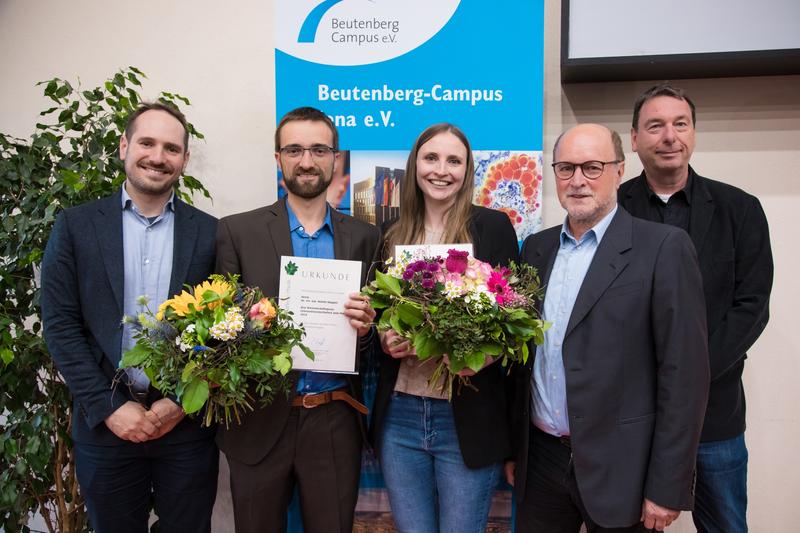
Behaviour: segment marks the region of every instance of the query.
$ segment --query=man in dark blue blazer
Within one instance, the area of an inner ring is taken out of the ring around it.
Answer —
[[[739,533],[747,531],[747,470],[748,454],[744,439],[745,423],[745,402],[742,377],[746,353],[764,330],[769,316],[769,300],[773,278],[773,264],[767,219],[758,199],[738,188],[697,175],[689,163],[695,144],[695,106],[682,89],[664,84],[654,86],[641,95],[635,104],[631,132],[633,147],[645,167],[641,175],[623,184],[619,191],[619,202],[634,216],[679,227],[689,233],[698,255],[707,310],[711,380],[708,404],[697,459],[697,487],[693,518],[699,532]]]
[[[125,162],[126,180],[121,190],[111,196],[63,211],[56,221],[43,259],[41,303],[45,341],[74,398],[72,419],[77,475],[92,527],[100,533],[146,533],[151,509],[158,515],[161,531],[195,533],[210,530],[210,517],[216,493],[218,453],[213,439],[215,428],[202,428],[198,420],[185,418],[182,408],[170,398],[161,397],[140,372],[117,370],[123,351],[135,343],[130,324],[123,325],[122,317],[143,311],[138,296],[146,295],[153,306],[180,291],[182,285],[199,283],[213,271],[216,219],[178,200],[172,189],[188,162],[188,132],[185,119],[179,111],[161,104],[144,104],[131,115],[120,143],[120,156]]]
[[[507,469],[519,501],[516,524],[518,532],[578,532],[583,522],[589,532],[664,530],[683,509],[692,509],[694,460],[708,391],[708,355],[702,283],[693,246],[687,234],[679,229],[634,218],[617,205],[617,190],[624,171],[624,155],[618,134],[598,124],[581,124],[565,132],[555,144],[553,165],[559,199],[567,212],[565,223],[526,238],[520,258],[540,270],[545,288],[543,317],[553,324],[526,366],[518,373],[515,415],[516,465]]]

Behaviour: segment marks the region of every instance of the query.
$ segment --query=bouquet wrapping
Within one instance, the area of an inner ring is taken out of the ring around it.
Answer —
[[[288,393],[290,384],[287,374],[292,368],[291,349],[298,345],[308,357],[313,359],[313,354],[302,344],[303,328],[295,324],[290,313],[281,309],[258,289],[242,286],[236,276],[211,275],[208,280],[161,303],[154,315],[150,309],[136,317],[125,317],[137,326],[135,346],[123,355],[120,368],[137,367],[142,369],[154,387],[164,394],[175,397],[187,414],[197,413],[205,407],[203,424],[239,422],[241,413],[253,410],[257,401],[266,406],[277,393]]]
[[[528,341],[541,344],[549,324],[539,319],[536,304],[541,295],[539,280],[535,268],[526,264],[512,264],[508,267],[497,267],[470,257],[467,252],[450,249],[446,257],[416,257],[406,252],[398,260],[388,259],[386,273],[376,272],[376,279],[362,291],[369,297],[374,308],[383,310],[377,327],[382,330],[391,329],[411,340],[419,360],[433,359],[438,361],[429,384],[434,384],[445,374],[444,387],[451,398],[456,376],[460,384],[470,386],[469,378],[457,375],[467,368],[477,372],[498,358],[504,367],[512,363],[526,363],[529,355]]]

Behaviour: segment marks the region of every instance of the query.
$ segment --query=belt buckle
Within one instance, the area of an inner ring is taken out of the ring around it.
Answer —
[[[307,404],[307,399],[312,398],[319,396],[319,394],[307,394],[302,396],[302,406],[307,409],[317,408],[320,404],[317,403],[313,404]]]

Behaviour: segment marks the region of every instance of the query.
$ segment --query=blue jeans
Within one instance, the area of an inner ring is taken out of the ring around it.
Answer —
[[[693,519],[699,533],[743,533],[747,531],[746,513],[747,505],[747,472],[748,452],[743,434],[735,438],[722,441],[700,443],[697,459],[697,475],[695,505]]]
[[[380,459],[395,523],[399,533],[482,533],[486,526],[493,492],[498,483],[502,469],[502,463],[472,470],[465,465],[460,451],[451,404],[446,400],[419,397],[393,392],[381,433]]]

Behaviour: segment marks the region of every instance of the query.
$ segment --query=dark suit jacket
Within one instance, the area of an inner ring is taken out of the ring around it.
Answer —
[[[117,445],[125,442],[114,435],[103,422],[109,415],[131,398],[125,386],[112,387],[115,369],[120,358],[123,310],[124,269],[121,196],[119,191],[108,197],[65,210],[58,217],[47,245],[42,265],[41,305],[45,339],[50,353],[74,397],[73,434],[76,441],[102,445]],[[216,219],[174,198],[174,239],[173,262],[169,295],[179,293],[183,285],[200,283],[212,272],[214,261],[214,235],[216,231]],[[200,420],[187,418],[161,439],[171,442],[213,437],[213,428],[200,428]]]
[[[284,198],[271,205],[221,219],[217,236],[217,254],[216,271],[222,273],[239,274],[244,285],[259,287],[266,296],[277,298],[279,292],[280,270],[280,257],[293,255],[288,217]],[[292,372],[292,389],[289,396],[276,395],[271,404],[244,415],[240,425],[233,424],[227,429],[220,426],[217,438],[218,447],[227,455],[245,464],[257,464],[267,455],[277,441],[287,422],[295,392],[296,372]],[[379,241],[379,231],[376,227],[331,209],[334,241],[334,254],[337,259],[362,261],[362,286]],[[361,388],[358,376],[348,376],[351,396],[361,399]]]
[[[628,526],[639,521],[643,497],[672,509],[691,509],[693,504],[693,478],[694,464],[708,389],[708,363],[705,312],[700,275],[693,247],[685,232],[672,227],[636,219],[619,207],[597,250],[578,293],[562,346],[575,476],[586,509],[593,520],[603,527]],[[515,432],[517,447],[516,490],[518,498],[524,498],[531,410],[531,373],[534,356],[519,374]],[[559,246],[560,225],[526,238],[520,258],[538,268],[547,284]]]
[[[745,399],[741,379],[747,352],[765,328],[769,317],[769,301],[774,271],[766,216],[757,198],[735,187],[697,175],[690,166],[693,184],[689,233],[697,252],[703,280],[707,311],[711,381],[708,405],[701,438],[703,442],[730,439],[743,433],[745,428]],[[619,189],[619,202],[634,216],[648,218],[648,190],[645,174],[626,182]]]
[[[508,399],[507,369],[498,364],[493,364],[469,379],[478,391],[463,387],[459,393],[454,391],[452,402],[455,422],[460,448],[465,464],[472,468],[479,468],[508,459],[511,455],[510,429]],[[505,265],[518,260],[518,241],[513,228],[506,214],[474,205],[470,226],[470,234],[473,238],[474,254],[476,258],[496,266]],[[372,421],[371,440],[378,447],[381,428],[402,360],[392,358],[378,349],[380,356],[380,370]]]

